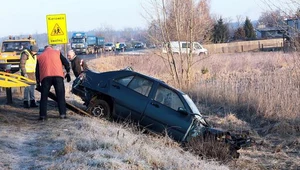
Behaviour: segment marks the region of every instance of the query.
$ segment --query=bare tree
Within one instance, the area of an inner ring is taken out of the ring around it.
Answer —
[[[272,11],[267,11],[263,12],[259,18],[259,23],[265,25],[267,27],[274,27],[278,25],[278,23],[282,22],[284,20],[284,16],[281,14],[280,10],[276,9],[278,10]]]
[[[150,17],[150,26],[148,31],[150,39],[154,42],[159,45],[163,44],[166,49],[167,53],[165,54],[157,54],[165,60],[165,64],[169,69],[170,75],[171,75],[176,85],[180,88],[187,88],[190,86],[191,76],[191,70],[193,65],[196,61],[194,59],[192,42],[208,42],[210,37],[213,21],[210,16],[209,5],[210,0],[203,0],[199,1],[193,0],[150,0],[151,8],[146,10]],[[173,54],[170,45],[167,45],[172,41],[184,41],[189,42],[191,51],[185,54],[181,53],[181,48],[178,55]]]
[[[111,41],[113,42],[116,38],[115,34],[115,30],[112,27],[108,26],[102,26],[102,27],[95,30],[96,35],[99,36],[105,37],[105,41]]]

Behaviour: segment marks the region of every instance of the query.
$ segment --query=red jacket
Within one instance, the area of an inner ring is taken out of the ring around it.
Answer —
[[[52,49],[51,47],[47,47],[44,52],[37,57],[38,65],[38,71],[39,75],[37,78],[39,79],[36,81],[41,82],[46,77],[56,77],[56,76],[64,78],[63,65],[64,65],[67,72],[69,73],[70,71],[70,67],[69,63],[65,57],[57,50]]]

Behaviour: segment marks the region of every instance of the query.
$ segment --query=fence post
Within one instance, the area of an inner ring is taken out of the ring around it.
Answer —
[[[241,52],[244,52],[243,45],[241,45]]]
[[[262,46],[261,51],[265,50],[264,49],[263,43],[261,46]]]

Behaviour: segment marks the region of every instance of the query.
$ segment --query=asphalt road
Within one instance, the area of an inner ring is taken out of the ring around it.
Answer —
[[[120,53],[109,51],[108,53],[108,51],[96,54],[90,54],[86,55],[82,54],[78,56],[81,56],[83,59],[88,60],[89,60],[101,57],[102,56],[120,55],[141,55],[146,54],[144,53],[148,50],[146,49],[138,49],[130,48],[123,52],[118,52]]]

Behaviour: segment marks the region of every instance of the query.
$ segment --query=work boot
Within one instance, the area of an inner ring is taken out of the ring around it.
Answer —
[[[31,100],[30,103],[30,107],[38,107],[38,104],[37,106],[35,100]]]
[[[67,118],[66,115],[60,115],[60,119],[66,119]]]
[[[45,116],[40,116],[38,120],[43,121],[41,122],[47,121],[47,117]]]
[[[23,107],[26,108],[30,108],[29,103],[29,101],[24,101],[23,103]]]

